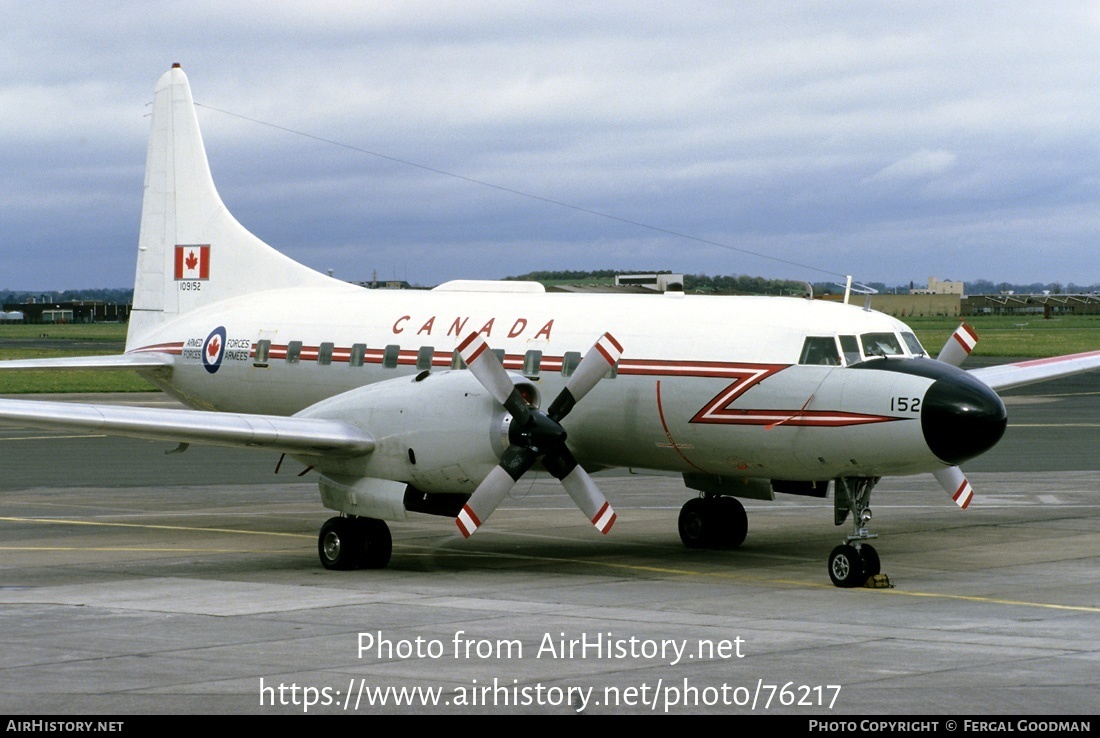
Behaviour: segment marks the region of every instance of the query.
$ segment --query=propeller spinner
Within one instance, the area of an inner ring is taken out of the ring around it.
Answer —
[[[622,355],[622,346],[607,332],[591,348],[546,412],[528,405],[481,334],[475,333],[463,340],[458,347],[461,356],[475,377],[513,417],[509,432],[510,445],[504,451],[499,465],[490,472],[473,493],[457,517],[456,523],[463,536],[468,538],[483,524],[517,482],[540,458],[547,471],[560,481],[572,499],[598,530],[606,535],[616,519],[615,513],[592,479],[577,462],[565,444],[567,434],[560,423],[580,400],[601,380]]]

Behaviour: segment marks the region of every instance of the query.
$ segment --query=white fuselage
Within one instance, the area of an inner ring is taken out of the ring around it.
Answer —
[[[882,314],[846,305],[792,298],[528,293],[367,290],[349,285],[333,289],[286,289],[254,293],[205,306],[165,324],[130,348],[174,355],[171,373],[153,373],[150,378],[194,408],[290,415],[352,389],[432,369],[433,373],[452,370],[456,345],[470,333],[481,332],[493,349],[503,350],[505,368],[535,383],[546,405],[564,387],[563,365],[584,354],[601,333],[610,332],[625,348],[616,372],[599,384],[566,421],[571,446],[586,468],[630,467],[748,478],[809,479],[922,472],[942,466],[920,437],[919,399],[932,380],[893,372],[849,371],[846,366],[799,363],[806,338],[908,332],[904,324]],[[371,433],[384,436],[387,429],[371,427]]]

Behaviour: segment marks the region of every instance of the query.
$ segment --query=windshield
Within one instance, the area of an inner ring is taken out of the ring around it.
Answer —
[[[915,356],[926,356],[927,352],[923,348],[914,334],[910,332],[904,332],[901,334],[910,352]]]
[[[892,333],[867,333],[860,336],[864,355],[868,357],[877,356],[882,356],[903,355],[904,351],[896,335]]]

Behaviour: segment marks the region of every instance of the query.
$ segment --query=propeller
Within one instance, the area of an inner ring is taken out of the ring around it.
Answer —
[[[560,423],[583,397],[588,394],[622,355],[622,346],[608,332],[601,336],[581,361],[563,389],[545,412],[529,406],[479,332],[470,335],[459,344],[458,350],[468,368],[493,397],[505,407],[513,417],[509,430],[509,445],[502,454],[500,464],[491,471],[476,489],[456,518],[456,525],[467,539],[483,524],[517,482],[540,458],[547,471],[560,481],[577,506],[600,532],[606,534],[616,519],[615,513],[592,479],[577,462],[565,444],[567,435]]]
[[[933,473],[936,479],[961,509],[966,509],[970,503],[973,496],[973,489],[958,465],[936,470]]]
[[[978,340],[978,336],[972,327],[963,321],[948,339],[936,360],[957,367],[961,365],[973,350]],[[952,466],[932,472],[943,488],[962,509],[967,509],[973,496],[973,489],[959,466]]]
[[[953,366],[959,367],[970,354],[978,341],[978,337],[973,328],[964,322],[959,326],[948,340],[936,359]]]

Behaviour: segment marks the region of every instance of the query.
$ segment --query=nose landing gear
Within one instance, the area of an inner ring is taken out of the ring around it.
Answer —
[[[881,560],[875,548],[865,541],[878,536],[869,532],[867,527],[872,517],[869,502],[872,489],[880,481],[878,477],[836,478],[834,494],[834,524],[840,526],[852,514],[853,532],[846,537],[844,543],[835,547],[829,555],[828,568],[830,578],[835,586],[849,588],[867,585],[871,579],[875,579],[875,586],[891,586],[888,579],[881,574]]]

